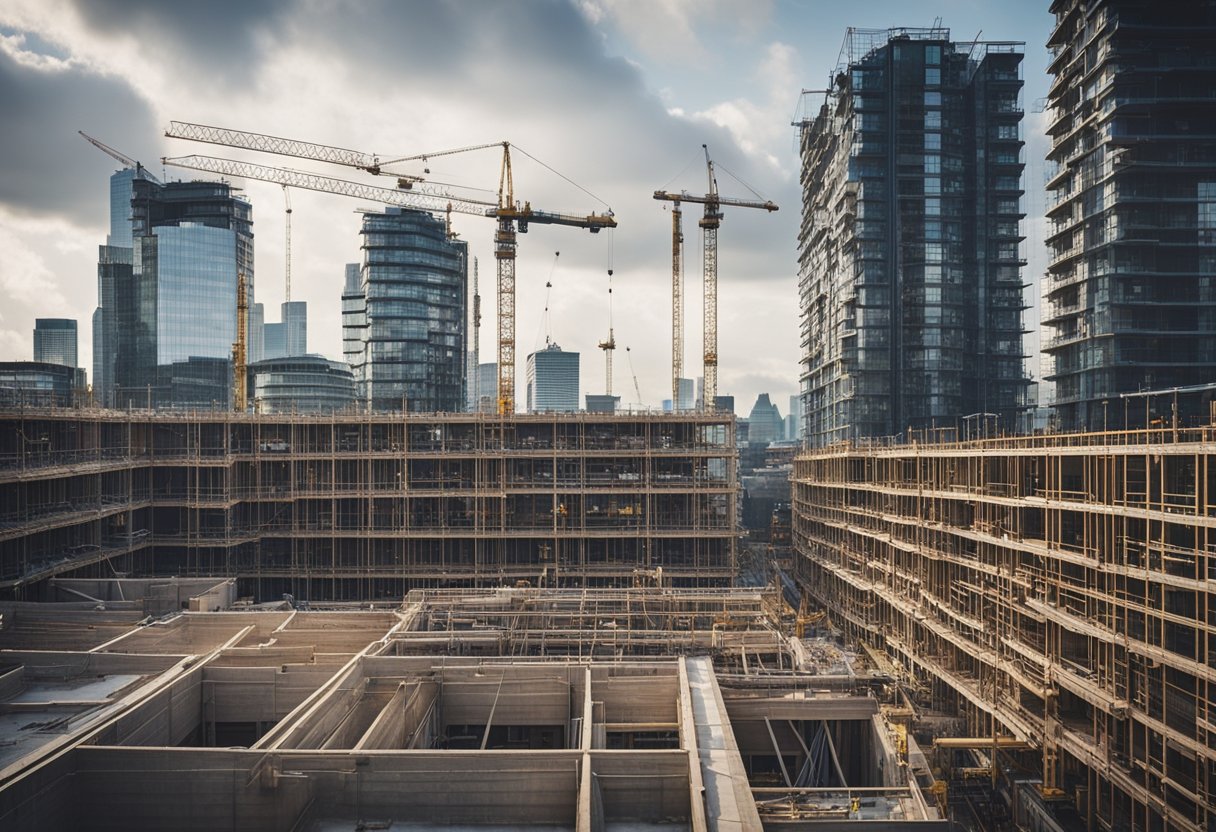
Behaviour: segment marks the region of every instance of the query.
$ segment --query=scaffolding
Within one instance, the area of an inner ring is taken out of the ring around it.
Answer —
[[[794,462],[794,531],[798,580],[850,635],[889,654],[923,708],[965,718],[968,736],[994,738],[991,757],[1035,772],[1038,786],[1025,800],[1068,800],[1090,828],[1167,828],[1195,832],[1210,827],[1216,779],[1216,471],[1216,425],[1018,437],[955,442],[924,433],[908,444],[842,444],[803,455]],[[997,748],[997,736],[1031,744],[1029,753]]]
[[[44,579],[60,575],[112,577],[117,574],[235,577],[245,595],[275,599],[286,593],[299,600],[396,599],[415,588],[520,585],[553,587],[632,586],[638,571],[660,570],[668,586],[729,586],[735,575],[738,483],[733,414],[664,415],[552,414],[501,417],[481,415],[256,415],[252,414],[27,410],[0,414],[0,593],[35,598]]]

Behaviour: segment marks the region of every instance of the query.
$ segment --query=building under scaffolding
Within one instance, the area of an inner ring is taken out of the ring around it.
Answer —
[[[891,679],[857,656],[786,635],[779,595],[742,590],[437,590],[412,592],[403,603],[298,612],[283,604],[241,609],[234,581],[55,578],[48,593],[67,602],[0,602],[0,828],[8,830],[292,830],[521,829],[612,830],[641,829],[733,830],[874,828],[941,832],[948,828],[931,793],[925,757],[881,696]],[[196,612],[172,611],[178,599]]]
[[[966,722],[946,732],[990,740],[973,744],[970,770],[957,779],[966,788],[988,783],[1005,792],[1025,826],[1031,814],[1045,824],[1072,814],[1091,829],[1210,830],[1216,821],[1216,441],[1216,425],[1202,428],[1142,430],[947,442],[926,434],[910,444],[839,445],[805,454],[795,461],[794,536],[800,581],[848,634],[891,658],[923,713]]]
[[[544,414],[504,418],[482,415],[253,415],[27,410],[0,412],[0,597],[37,599],[48,577],[183,576],[215,575],[237,577],[242,594],[262,599],[398,599],[413,588],[453,586],[628,586],[638,582],[676,586],[729,586],[736,571],[737,487],[734,415],[693,413],[653,415]]]

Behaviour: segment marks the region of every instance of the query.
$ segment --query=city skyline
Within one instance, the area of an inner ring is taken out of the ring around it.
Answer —
[[[517,152],[516,194],[541,209],[581,212],[613,210],[621,228],[607,236],[539,227],[520,237],[518,300],[519,374],[542,311],[545,281],[553,271],[553,322],[568,349],[593,357],[608,327],[607,268],[613,268],[615,339],[630,350],[644,401],[653,407],[670,394],[670,214],[650,196],[655,189],[705,191],[701,142],[710,145],[724,195],[752,196],[730,173],[782,207],[778,214],[726,210],[720,237],[720,391],[744,403],[767,391],[780,401],[797,390],[798,350],[796,235],[799,195],[795,131],[788,122],[805,114],[798,91],[826,86],[847,27],[931,26],[936,16],[962,40],[982,28],[986,39],[1026,40],[1027,234],[1033,250],[1041,239],[1043,140],[1033,101],[1045,94],[1049,13],[1017,16],[997,3],[924,9],[883,2],[854,10],[805,3],[750,4],[739,26],[740,4],[638,4],[590,2],[537,4],[465,15],[459,3],[384,12],[376,27],[368,10],[356,10],[339,24],[318,7],[231,11],[228,25],[181,43],[197,12],[147,7],[113,25],[99,10],[17,3],[0,13],[0,96],[14,103],[17,116],[0,133],[13,150],[0,185],[0,237],[15,255],[0,268],[0,284],[11,302],[0,324],[0,358],[25,358],[34,317],[57,316],[81,319],[81,364],[91,366],[88,305],[79,301],[96,279],[91,247],[105,228],[105,182],[114,164],[74,135],[82,128],[160,172],[157,156],[206,152],[202,147],[158,138],[170,118],[187,119],[383,152],[408,153],[506,139],[602,199],[601,203]],[[293,299],[310,301],[310,349],[340,359],[340,270],[354,258],[359,215],[360,201],[293,191]],[[247,182],[245,193],[255,205],[260,301],[271,307],[283,299],[283,196],[278,186]],[[685,375],[700,376],[700,236],[686,220]],[[434,180],[495,189],[498,161],[492,152],[482,159],[429,162]],[[398,50],[379,76],[362,74],[386,50],[368,32],[400,23],[419,48]],[[461,217],[453,225],[484,265],[492,263],[492,222]],[[494,283],[492,267],[483,276],[483,357],[493,342]],[[512,46],[511,94],[504,97],[491,53]],[[1036,304],[1042,260],[1029,250],[1028,300]],[[135,40],[145,43],[141,58],[116,47]],[[325,48],[328,60],[299,61],[303,52]],[[364,84],[361,78],[395,75],[393,84]],[[587,365],[588,392],[597,392],[595,366]],[[176,64],[164,56],[180,47],[186,51]],[[552,269],[553,251],[562,250],[560,267]]]

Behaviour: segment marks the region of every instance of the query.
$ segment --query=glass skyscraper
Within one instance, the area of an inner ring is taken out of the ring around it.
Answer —
[[[181,182],[162,184],[142,170],[121,170],[111,177],[111,233],[99,252],[99,307],[94,317],[95,381],[100,403],[111,406],[227,406],[230,398],[231,352],[236,336],[237,275],[244,272],[250,305],[254,298],[252,207],[224,182]]]
[[[447,238],[445,222],[425,212],[388,207],[384,213],[364,213],[362,232],[363,264],[355,271],[348,266],[343,294],[343,351],[353,370],[360,398],[374,411],[463,412],[466,404],[467,246],[464,242]]]
[[[36,319],[33,337],[34,361],[52,363],[77,368],[77,323],[76,319],[40,318]]]
[[[550,343],[544,348],[528,355],[526,369],[527,391],[526,403],[528,412],[562,411],[573,412],[579,410],[579,353],[563,351],[557,343]]]
[[[801,123],[803,210],[799,241],[799,292],[803,317],[801,382],[803,434],[812,445],[869,436],[895,435],[909,428],[952,427],[973,413],[996,414],[1008,429],[1015,427],[1028,382],[1023,367],[1022,198],[1021,82],[1022,44],[1003,42],[951,43],[948,30],[938,29],[849,30],[832,86],[817,112]]]
[[[281,323],[263,323],[262,328],[263,335],[257,360],[302,356],[307,354],[307,303],[302,301],[292,301],[281,304]]]

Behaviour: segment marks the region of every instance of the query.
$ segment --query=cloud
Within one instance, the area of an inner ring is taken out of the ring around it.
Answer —
[[[98,206],[104,202],[104,176],[119,165],[88,146],[76,132],[80,129],[94,133],[100,140],[131,155],[152,156],[156,132],[150,106],[121,79],[96,73],[70,60],[41,60],[17,49],[13,38],[0,44],[0,97],[5,115],[0,121],[0,202],[25,212],[63,215],[82,222],[98,222]]]
[[[142,52],[155,54],[165,61],[185,60],[191,64],[193,83],[206,83],[217,78],[230,85],[243,83],[260,61],[275,30],[283,25],[285,15],[293,5],[285,0],[209,0],[205,2],[166,2],[162,0],[71,0],[74,11],[94,34],[125,41]]]
[[[691,102],[662,98],[644,66],[609,51],[604,31],[624,17],[640,27],[652,4],[607,3],[596,26],[599,5],[545,0],[523,3],[347,3],[255,4],[226,13],[213,4],[24,2],[17,0],[0,17],[27,35],[0,58],[0,93],[32,126],[20,133],[10,124],[0,125],[0,141],[18,151],[0,167],[0,203],[67,217],[88,247],[60,252],[50,238],[40,238],[45,263],[80,309],[81,353],[85,355],[96,268],[91,246],[103,241],[108,210],[106,178],[116,165],[74,134],[78,128],[151,165],[160,153],[241,156],[240,151],[161,140],[159,127],[171,118],[221,125],[399,156],[506,138],[544,163],[514,153],[516,194],[543,211],[588,212],[610,205],[622,225],[611,235],[537,225],[519,239],[518,332],[521,344],[531,339],[543,304],[544,282],[555,250],[562,250],[563,282],[581,289],[563,296],[563,347],[581,351],[586,390],[602,387],[603,359],[595,343],[607,335],[606,272],[611,250],[615,276],[618,393],[625,385],[623,345],[630,344],[641,387],[652,404],[667,395],[670,354],[670,218],[651,196],[708,143],[716,161],[782,205],[782,212],[729,211],[721,236],[721,298],[748,311],[741,319],[749,328],[773,303],[793,307],[793,240],[797,225],[797,179],[770,160],[785,136],[790,96],[773,93],[780,72],[768,78],[749,117],[757,121],[780,109],[778,125],[768,137],[722,118],[675,116],[667,110]],[[293,193],[293,298],[309,301],[310,349],[340,356],[338,289],[344,263],[360,259],[357,208],[376,206],[320,194]],[[282,294],[283,198],[279,187],[248,182],[257,238],[257,300],[274,310]],[[665,3],[658,10],[712,51],[749,36],[737,20],[739,3]],[[723,336],[722,390],[751,401],[757,391],[726,388],[725,380],[752,383],[734,372],[780,374],[751,356],[789,352],[797,334],[749,331]],[[483,358],[494,355],[493,223],[461,216],[456,227],[481,262]],[[689,375],[699,375],[701,246],[694,208],[685,219],[687,275],[686,364]],[[499,156],[493,151],[431,159],[432,180],[496,189]],[[783,54],[771,45],[754,62],[754,72],[779,69]],[[696,166],[672,187],[704,190],[704,170]],[[307,168],[302,160],[255,156],[260,162]],[[748,192],[722,176],[723,193],[745,198]],[[27,316],[53,314],[36,299]],[[722,97],[743,109],[750,95]],[[328,169],[324,172],[358,179],[362,175]],[[595,194],[582,192],[553,169]]]

